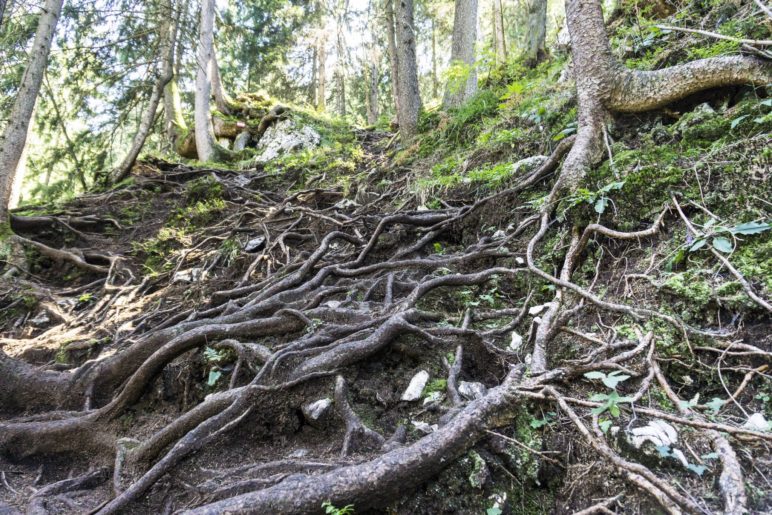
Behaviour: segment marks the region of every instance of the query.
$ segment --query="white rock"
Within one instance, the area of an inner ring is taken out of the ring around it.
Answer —
[[[537,155],[519,160],[512,165],[512,172],[515,173],[523,171],[523,172],[527,172],[535,169],[542,164],[548,159],[547,156]]]
[[[665,446],[669,447],[676,443],[678,439],[678,435],[675,429],[669,424],[661,420],[653,420],[648,425],[632,429],[631,432],[632,436],[630,440],[632,444],[635,448],[640,449],[643,444],[648,441],[659,447]]]
[[[506,237],[506,232],[503,230],[497,230],[492,236],[492,237],[494,240],[503,239]]]
[[[39,327],[48,324],[50,321],[50,319],[45,311],[41,311],[38,315],[33,318],[29,320],[32,325]]]
[[[360,204],[352,200],[344,198],[337,202],[334,206],[337,209],[346,209],[358,207]]]
[[[688,468],[689,463],[686,457],[683,452],[679,449],[671,449],[671,452],[672,456],[676,458],[683,466]]]
[[[303,448],[299,448],[294,451],[290,454],[289,453],[288,458],[296,458],[294,459],[305,457],[309,453],[308,449]]]
[[[251,139],[251,134],[247,131],[243,131],[235,138],[233,146],[233,151],[238,152],[244,150]]]
[[[542,305],[533,306],[528,310],[528,314],[532,316],[537,315],[544,311],[548,306],[548,304],[544,304]]]
[[[426,434],[430,434],[438,429],[438,424],[433,424],[431,425],[427,423],[419,421],[411,421],[412,425],[418,430]]]
[[[313,426],[323,420],[330,411],[332,404],[332,400],[328,398],[320,399],[302,406],[302,412],[306,420]]]
[[[515,261],[518,265],[522,265],[525,264],[525,260],[521,257],[517,256],[519,257],[515,257]]]
[[[511,341],[508,348],[512,351],[517,351],[522,345],[523,341],[523,337],[513,330],[511,337]]]
[[[761,431],[767,431],[770,429],[769,422],[765,418],[763,414],[759,413],[753,413],[749,418],[743,427],[750,430]]]
[[[245,252],[249,253],[253,253],[258,251],[258,250],[262,249],[265,243],[265,237],[259,236],[249,240],[244,247]]]
[[[468,400],[474,400],[482,397],[486,395],[487,389],[482,383],[476,382],[469,382],[461,381],[458,387],[458,391],[460,395]]]
[[[255,163],[265,163],[285,154],[302,149],[317,147],[321,141],[321,137],[319,133],[312,128],[308,126],[297,128],[291,119],[285,119],[277,122],[266,130],[257,145],[257,154],[254,159]]]
[[[438,402],[443,398],[443,396],[442,392],[436,391],[429,393],[423,400],[423,405],[426,406],[426,405]]]
[[[185,282],[191,283],[201,281],[205,279],[207,275],[206,271],[201,268],[190,268],[192,269],[179,271],[175,273],[172,279],[172,283]]]
[[[406,401],[415,401],[421,398],[425,386],[429,378],[429,373],[424,370],[420,370],[411,380],[407,388],[402,395],[401,400]]]
[[[343,303],[340,301],[334,300],[330,300],[325,303],[325,307],[326,306],[332,309],[336,309],[340,307]]]

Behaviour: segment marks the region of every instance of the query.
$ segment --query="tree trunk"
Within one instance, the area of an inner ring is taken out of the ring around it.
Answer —
[[[347,61],[346,49],[344,35],[344,22],[346,4],[338,5],[338,12],[336,12],[336,50],[337,58],[335,74],[336,84],[336,104],[337,111],[340,116],[345,117],[347,113],[346,108],[346,72],[345,65]]]
[[[391,84],[392,96],[396,112],[399,113],[399,93],[398,89],[399,79],[399,69],[395,30],[395,21],[394,0],[385,0],[385,25],[387,42],[387,46],[390,65],[391,77]]]
[[[318,111],[323,112],[326,110],[326,56],[326,37],[322,34],[317,41],[318,71],[317,97],[316,102]]]
[[[172,66],[172,77],[164,89],[164,99],[165,131],[174,151],[181,154],[180,150],[183,140],[188,133],[188,127],[183,116],[180,93],[178,83],[180,60],[184,48],[182,44],[183,38],[179,37],[180,27],[180,22],[187,12],[189,0],[185,0],[182,4],[180,12],[173,15],[171,22],[171,39],[170,58]]]
[[[547,0],[529,0],[528,7],[528,16],[525,51],[525,61],[530,67],[545,59],[547,55],[545,46],[546,34],[547,8]]]
[[[202,0],[199,34],[199,46],[197,58],[197,72],[195,98],[195,138],[198,156],[199,160],[204,162],[213,160],[216,154],[215,149],[214,132],[210,112],[210,105],[213,45],[214,11],[214,0]]]
[[[417,73],[416,54],[416,43],[414,31],[414,5],[413,0],[395,0],[397,3],[396,34],[398,73],[398,91],[397,100],[399,130],[404,142],[410,141],[417,132],[418,115],[421,108],[421,100]]]
[[[312,48],[312,62],[311,79],[309,85],[309,93],[308,91],[309,99],[309,104],[316,106],[317,91],[318,75],[318,51],[317,46],[315,43]]]
[[[2,26],[2,21],[3,23],[5,9],[7,1],[8,0],[0,0],[0,26]]]
[[[614,58],[606,33],[600,0],[566,0],[567,25],[570,34],[578,101],[578,125],[577,138],[563,165],[558,186],[554,191],[573,190],[579,186],[587,170],[603,156],[602,128],[613,112],[640,112],[657,108],[699,91],[715,87],[743,84],[765,85],[772,82],[772,64],[759,58],[747,56],[728,56],[703,59],[654,71],[629,70]]]
[[[227,93],[224,88],[222,81],[219,64],[213,47],[212,54],[212,84],[213,94],[216,106],[219,111],[224,114],[230,114],[232,110],[233,101]]]
[[[0,237],[10,231],[9,214],[9,201],[16,172],[26,141],[29,126],[46,68],[51,45],[61,11],[63,0],[46,0],[42,13],[39,19],[35,37],[31,48],[29,61],[22,78],[18,93],[10,113],[8,125],[0,138]]]
[[[157,78],[153,88],[147,108],[143,115],[129,151],[121,162],[110,174],[108,179],[111,184],[116,184],[128,176],[154,124],[158,107],[167,85],[173,76],[173,63],[174,47],[173,34],[174,28],[171,22],[173,18],[173,6],[171,0],[165,0],[162,10],[158,13],[160,17],[158,25],[160,36],[159,50],[160,60]]]
[[[437,50],[436,46],[437,42],[435,22],[433,17],[431,21],[432,39],[431,43],[432,45],[432,97],[436,99],[439,95],[439,90],[440,86],[439,84],[438,67]]]
[[[379,75],[374,54],[371,54],[371,63],[368,68],[368,124],[373,125],[377,122],[379,116],[378,95],[378,91]]]
[[[499,65],[506,63],[507,59],[506,40],[503,11],[502,0],[493,0],[493,27],[495,48],[496,62]]]
[[[452,108],[460,106],[475,94],[477,90],[477,75],[475,65],[475,46],[477,38],[477,0],[456,0],[455,5],[454,23],[452,39],[451,58],[451,66],[457,67],[459,73],[448,82],[443,102],[445,108]]]

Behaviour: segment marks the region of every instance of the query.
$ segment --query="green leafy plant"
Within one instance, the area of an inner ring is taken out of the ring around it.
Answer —
[[[354,515],[354,505],[347,505],[341,508],[335,507],[330,501],[326,501],[322,504],[322,508],[326,511],[323,512],[327,515]]]
[[[540,419],[532,418],[529,424],[531,428],[536,429],[549,425],[555,420],[556,416],[556,412],[547,412],[544,417]]]
[[[613,371],[608,374],[598,371],[594,371],[583,374],[585,378],[592,379],[600,379],[604,385],[613,390],[609,393],[601,393],[593,395],[590,400],[603,403],[592,410],[592,414],[599,415],[607,411],[614,417],[618,417],[620,414],[619,404],[626,403],[633,403],[633,398],[625,396],[620,396],[616,390],[618,384],[630,378],[630,376],[617,371]]]
[[[714,249],[720,252],[728,254],[734,251],[734,245],[731,240],[722,234],[730,235],[733,238],[739,235],[754,235],[772,229],[772,223],[768,222],[747,222],[730,227],[715,225],[715,219],[710,219],[702,228],[707,232],[695,240],[689,248],[689,252],[694,252],[706,246],[710,240]]]
[[[613,371],[608,374],[598,371],[594,371],[583,374],[585,378],[592,379],[600,379],[608,388],[615,389],[618,384],[630,378],[630,376],[622,373],[618,371]]]

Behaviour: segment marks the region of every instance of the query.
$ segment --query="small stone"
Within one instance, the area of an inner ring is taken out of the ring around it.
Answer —
[[[678,442],[678,435],[675,429],[669,424],[661,420],[653,420],[648,425],[640,427],[634,428],[630,431],[631,435],[631,443],[636,449],[640,449],[643,444],[648,441],[659,447],[668,447]]]
[[[511,341],[508,348],[512,351],[517,351],[522,345],[523,341],[523,337],[513,330],[511,337]]]
[[[753,413],[749,418],[743,427],[750,430],[759,431],[768,431],[770,428],[769,422],[765,418],[763,414],[759,413]]]
[[[473,469],[468,478],[471,486],[479,489],[483,488],[490,478],[490,472],[486,462],[476,451],[470,451],[470,456],[473,463]]]
[[[238,152],[244,150],[251,139],[251,134],[247,131],[243,131],[235,138],[233,146],[233,151]]]
[[[425,434],[430,434],[438,429],[438,424],[433,424],[431,425],[427,423],[419,421],[411,421],[412,425],[419,431]]]
[[[263,248],[265,243],[265,237],[259,236],[249,240],[244,247],[245,252],[250,253],[254,253]]]
[[[46,325],[50,322],[50,318],[45,311],[41,311],[38,315],[28,321],[34,326],[39,327]]]
[[[328,398],[324,398],[304,405],[302,407],[302,412],[307,422],[311,425],[317,427],[323,425],[330,412],[332,405],[332,400]]]
[[[525,260],[521,257],[517,256],[519,257],[515,257],[515,262],[519,265],[523,265],[525,264]]]
[[[512,170],[514,174],[521,171],[527,172],[535,169],[542,164],[548,159],[547,156],[536,155],[518,161],[512,165]]]
[[[528,314],[532,316],[537,315],[544,311],[548,306],[548,304],[544,304],[542,305],[533,306],[528,310]]]
[[[425,386],[429,378],[429,373],[424,370],[420,370],[411,380],[407,388],[402,395],[401,400],[406,401],[415,401],[421,398]]]
[[[317,147],[321,141],[321,137],[319,133],[309,126],[306,126],[298,128],[291,119],[285,119],[277,122],[266,130],[257,145],[257,154],[254,159],[254,163],[259,164],[265,163],[286,154],[300,150]]]
[[[336,309],[340,307],[342,304],[342,302],[337,300],[329,300],[331,301],[327,301],[324,305],[332,309]]]
[[[482,383],[476,382],[471,382],[461,381],[458,387],[459,394],[463,397],[468,400],[473,400],[481,398],[485,396],[487,392],[487,388]]]
[[[302,458],[308,455],[309,451],[308,449],[302,448],[298,448],[290,454],[289,453],[288,458],[294,458],[292,459]]]
[[[423,403],[424,406],[434,403],[440,402],[442,400],[443,396],[442,392],[438,391],[435,391],[430,393],[424,398]]]
[[[207,275],[203,268],[192,268],[192,269],[180,271],[176,272],[173,276],[172,283],[186,282],[188,283],[197,282],[205,279]]]

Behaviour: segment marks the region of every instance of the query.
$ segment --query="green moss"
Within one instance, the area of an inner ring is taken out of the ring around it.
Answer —
[[[430,381],[427,385],[424,390],[424,396],[428,396],[433,393],[436,392],[444,393],[447,388],[447,379],[437,379]]]
[[[702,311],[712,299],[714,295],[713,288],[702,278],[698,272],[688,271],[671,275],[663,284],[663,289],[671,293],[687,299],[693,310]]]
[[[191,181],[186,184],[185,189],[186,203],[190,204],[222,198],[224,191],[223,186],[211,175],[207,175]]]

